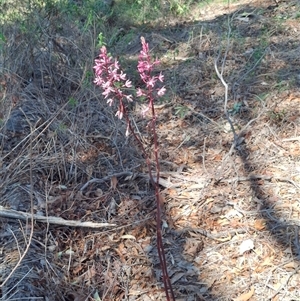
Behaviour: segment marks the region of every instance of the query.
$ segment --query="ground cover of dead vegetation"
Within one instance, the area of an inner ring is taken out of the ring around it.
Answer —
[[[191,8],[190,14],[140,25],[128,20],[117,27],[114,20],[105,15],[101,17],[107,24],[102,29],[104,36],[108,36],[112,54],[117,55],[137,87],[140,83],[135,68],[140,46],[139,39],[142,34],[149,43],[153,54],[161,60],[160,70],[164,73],[168,92],[164,100],[157,105],[161,166],[161,192],[164,199],[163,236],[169,274],[177,300],[235,301],[258,300],[299,300],[300,150],[299,4],[295,1],[243,1],[227,4],[216,2]],[[19,24],[7,25],[0,64],[1,88],[0,234],[0,300],[53,300],[57,301],[110,300],[165,300],[156,245],[155,205],[153,192],[142,155],[132,137],[125,137],[126,126],[114,116],[115,112],[106,106],[100,91],[93,86],[92,66],[97,50],[98,31],[61,19],[54,6],[44,13],[44,7],[30,14],[30,23],[37,33],[33,35],[20,30]],[[133,104],[132,117],[137,132],[150,151],[153,139],[147,129],[148,121],[140,117],[141,104]],[[228,84],[228,98],[225,92]]]

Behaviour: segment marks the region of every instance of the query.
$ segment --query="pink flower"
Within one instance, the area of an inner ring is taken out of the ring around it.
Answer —
[[[146,83],[147,85],[147,87],[152,87],[152,89],[155,85],[156,81],[156,77],[152,77],[148,79]]]
[[[134,96],[130,95],[125,95],[125,98],[128,100],[126,101],[133,102],[133,98],[132,97]]]
[[[129,129],[129,124],[127,124],[126,131],[125,135],[127,136],[125,137],[128,137],[130,132]]]
[[[133,87],[132,86],[132,82],[130,80],[126,80],[125,84],[123,86],[127,88]]]
[[[94,68],[95,72],[95,78],[94,83],[99,86],[103,89],[102,95],[106,98],[110,95],[114,95],[118,99],[126,98],[127,101],[132,102],[133,98],[131,94],[127,94],[120,88],[131,88],[132,84],[130,80],[127,79],[126,74],[120,69],[120,65],[117,59],[113,60],[107,53],[107,49],[104,45],[100,50],[99,58],[96,59]],[[123,109],[117,112],[117,116],[121,119],[123,116]],[[112,106],[113,98],[109,98],[107,101],[108,105]]]
[[[116,59],[114,63],[114,68],[117,70],[121,69],[120,68],[119,63]]]
[[[141,88],[137,88],[137,90],[136,94],[138,97],[145,96],[146,96],[146,94]]]
[[[107,100],[107,104],[110,106],[112,106],[113,100],[112,98],[111,98]]]
[[[164,95],[166,90],[165,87],[161,87],[163,88],[158,89],[157,94],[159,96],[163,96]]]
[[[101,86],[103,82],[103,80],[100,76],[96,76],[96,77],[94,81],[95,84],[99,86]]]
[[[116,116],[120,119],[124,118],[123,117],[123,112],[119,110],[118,110],[115,115]]]
[[[164,78],[164,76],[161,71],[158,77],[157,77],[160,82],[163,82]]]
[[[109,89],[107,88],[111,87],[112,84],[111,81],[104,82],[104,80],[102,84],[103,85],[101,85],[103,89]]]
[[[104,94],[105,98],[112,92],[114,92],[114,89],[113,88],[109,86],[109,87],[106,88],[102,94],[103,96]]]
[[[126,74],[124,73],[123,72],[122,70],[119,76],[119,78],[123,80],[124,82],[126,79]]]
[[[138,67],[137,67],[139,72],[141,73],[148,72],[152,70],[153,65],[152,63],[151,65],[149,61],[141,61],[138,63]]]
[[[150,110],[150,106],[148,104],[148,106],[143,108],[141,112],[142,116],[145,117],[147,112]]]

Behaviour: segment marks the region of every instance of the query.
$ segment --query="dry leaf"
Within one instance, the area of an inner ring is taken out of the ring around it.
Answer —
[[[169,196],[170,195],[172,197],[174,197],[178,195],[178,193],[176,189],[171,188],[167,188],[167,192]]]
[[[66,256],[67,255],[74,255],[75,253],[71,248],[65,251]]]
[[[164,196],[160,193],[158,195],[161,206],[163,206],[165,202],[165,200]]]
[[[239,248],[239,254],[241,255],[246,252],[252,250],[254,248],[254,244],[253,240],[249,239],[244,241],[243,241]]]
[[[296,269],[299,265],[299,264],[293,261],[292,261],[288,263],[283,266],[285,269]]]
[[[123,235],[119,238],[124,239],[131,239],[136,240],[136,237],[132,235],[128,234],[124,235]]]
[[[95,276],[97,272],[95,268],[95,266],[93,266],[89,268],[85,274],[84,272],[84,281],[87,283],[85,284],[90,284]]]
[[[92,165],[90,165],[86,167],[86,172],[89,180],[90,179],[92,178],[92,175],[94,171],[94,166]]]
[[[50,245],[49,247],[48,245],[48,249],[50,252],[54,252],[57,246],[55,245]]]
[[[96,290],[93,296],[93,297],[95,300],[96,301],[101,301],[101,299],[97,290]]]
[[[256,273],[257,271],[258,273],[263,271],[265,266],[273,266],[272,261],[273,263],[274,257],[275,256],[269,256],[255,269]]]
[[[116,176],[113,176],[111,179],[111,188],[112,190],[116,190],[117,185],[118,181]]]
[[[278,283],[273,284],[272,288],[276,291],[280,290],[281,286],[282,286],[281,282],[276,282]]]
[[[270,256],[272,257],[267,257],[263,262],[261,265],[264,266],[273,266],[272,262],[274,258],[274,256]]]
[[[111,215],[115,215],[116,213],[117,204],[114,198],[112,196],[108,211],[109,216]]]
[[[245,293],[234,299],[234,301],[246,301],[248,300],[253,296],[254,292],[254,286],[252,286],[249,292]]]
[[[236,217],[240,218],[243,217],[243,214],[242,214],[238,211],[234,209],[230,209],[224,216],[225,218],[230,219]]]
[[[220,217],[222,218],[217,221],[218,225],[223,226],[229,225],[230,223],[227,219],[223,219],[224,216],[222,216]]]
[[[98,188],[97,188],[95,192],[95,194],[98,198],[99,197],[103,196],[103,192],[102,189]]]
[[[173,275],[171,279],[171,283],[173,284],[183,277],[184,275],[185,277],[185,273],[183,272],[179,273],[181,272],[177,273],[174,275]]]
[[[219,162],[223,160],[223,156],[221,154],[217,154],[215,155],[211,158],[215,161]]]
[[[254,224],[254,228],[259,231],[263,230],[264,228],[265,230],[266,225],[266,221],[263,219],[257,219]]]

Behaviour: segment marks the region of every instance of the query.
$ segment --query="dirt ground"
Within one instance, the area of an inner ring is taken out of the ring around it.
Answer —
[[[199,6],[188,16],[155,22],[139,27],[127,24],[111,47],[112,54],[117,55],[137,86],[140,82],[134,68],[140,48],[139,38],[142,34],[149,43],[152,53],[162,61],[158,69],[164,73],[167,92],[162,101],[156,105],[161,167],[161,193],[164,199],[164,208],[162,229],[169,274],[177,300],[233,301],[300,300],[300,272],[299,216],[300,212],[300,45],[299,3],[295,1],[242,1],[230,4],[218,3]],[[107,107],[100,90],[92,85],[92,67],[96,48],[83,36],[67,37],[67,33],[77,34],[74,28],[66,26],[58,38],[51,26],[60,19],[58,15],[47,20],[48,27],[33,48],[24,46],[30,37],[16,34],[10,37],[11,56],[24,64],[17,66],[2,58],[4,67],[1,77],[1,93],[0,206],[0,300],[45,300],[50,301],[165,300],[160,266],[156,246],[155,199],[141,152],[133,138],[125,136],[126,124],[116,119],[114,109]],[[146,120],[140,115],[141,104],[132,105],[132,118],[137,132],[149,151],[153,146]]]

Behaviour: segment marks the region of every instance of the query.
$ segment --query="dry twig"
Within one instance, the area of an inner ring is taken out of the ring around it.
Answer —
[[[49,224],[67,226],[76,227],[93,228],[98,229],[96,228],[112,227],[117,226],[116,224],[104,223],[84,222],[73,220],[66,220],[62,218],[58,217],[49,216],[47,217],[34,214],[33,215],[29,213],[23,212],[5,208],[2,206],[0,206],[0,216],[6,218],[18,219],[23,220],[29,220],[33,216],[33,220],[44,223],[48,223]]]

